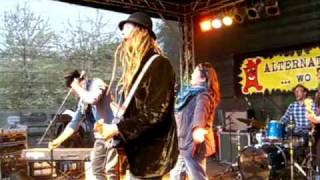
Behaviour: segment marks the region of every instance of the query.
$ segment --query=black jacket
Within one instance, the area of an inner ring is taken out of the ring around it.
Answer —
[[[176,161],[178,152],[177,147],[177,142],[176,127],[174,117],[174,95],[175,73],[168,59],[167,59],[162,56],[158,56],[153,62],[145,74],[138,87],[124,115],[123,119],[118,124],[118,128],[123,141],[124,141],[125,151],[129,161],[130,171],[134,176],[141,177],[153,177],[162,176],[170,171],[173,167]],[[143,59],[139,69],[132,82],[134,82],[137,76],[146,62],[155,53],[149,52]]]

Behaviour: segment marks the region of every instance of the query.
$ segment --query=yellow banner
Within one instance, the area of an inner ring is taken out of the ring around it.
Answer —
[[[316,70],[320,65],[320,48],[316,47],[308,51],[303,51],[299,53],[295,52],[291,55],[276,55],[272,57],[268,58],[259,57],[249,58],[244,60],[241,66],[241,71],[240,76],[242,80],[240,82],[241,86],[241,90],[243,94],[261,93],[265,93],[267,91],[271,92],[274,90],[287,91],[291,91],[297,84],[301,84],[309,89],[315,89],[318,87],[317,82]]]

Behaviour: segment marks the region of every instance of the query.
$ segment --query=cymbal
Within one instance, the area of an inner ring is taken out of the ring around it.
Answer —
[[[255,128],[261,129],[265,127],[265,123],[259,121],[254,119],[253,120],[249,119],[241,118],[237,118],[238,121],[239,119],[239,121],[244,123]]]
[[[249,125],[252,121],[251,119],[239,118],[237,118],[237,120],[244,123]]]

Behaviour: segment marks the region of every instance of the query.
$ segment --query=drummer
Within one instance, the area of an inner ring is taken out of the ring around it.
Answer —
[[[294,144],[294,159],[299,163],[301,163],[305,157],[307,153],[308,148],[306,148],[308,144],[309,136],[309,131],[311,131],[311,124],[307,118],[306,117],[306,108],[304,104],[304,100],[305,100],[308,92],[307,88],[300,84],[297,84],[293,89],[294,94],[295,96],[295,100],[294,102],[290,104],[285,113],[282,117],[281,120],[284,124],[284,126],[287,132],[286,136],[289,140],[289,135],[292,133],[293,140],[295,139],[300,141],[300,143]],[[293,123],[293,131],[287,126],[291,123]],[[315,108],[314,102],[312,105],[312,109],[314,112]],[[290,122],[291,120],[292,118],[292,122]],[[301,141],[302,138],[302,143]]]
[[[293,135],[296,136],[307,137],[308,133],[311,128],[311,124],[307,118],[306,117],[306,109],[304,103],[304,101],[307,95],[308,91],[308,89],[304,86],[301,84],[297,84],[293,89],[294,94],[295,96],[295,100],[294,102],[290,104],[285,113],[282,117],[281,120],[284,124],[288,133],[288,123],[290,123],[290,118],[292,118],[294,124]],[[314,102],[312,105],[312,109],[314,112],[315,108]]]

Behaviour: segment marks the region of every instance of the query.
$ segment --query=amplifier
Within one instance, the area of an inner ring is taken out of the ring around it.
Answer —
[[[89,161],[90,159],[90,154],[92,150],[92,148],[58,148],[51,150],[47,148],[34,148],[30,149],[24,149],[22,152],[22,156],[25,160],[30,161]]]
[[[241,132],[242,133],[232,132],[220,132],[218,133],[219,139],[219,160],[222,162],[230,164],[237,162],[238,158],[238,156],[245,147],[251,145],[250,138],[250,134]],[[238,145],[240,146],[240,150],[239,151]]]
[[[52,176],[56,176],[58,177],[63,176],[63,179],[82,179],[82,175],[86,175],[83,173],[86,172],[85,167],[85,162],[89,162],[92,148],[58,148],[54,149],[44,148],[34,148],[30,149],[26,149],[22,150],[21,156],[28,162],[28,175],[35,178],[33,179],[52,179]],[[59,177],[54,179],[60,179]]]

